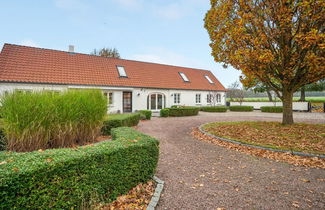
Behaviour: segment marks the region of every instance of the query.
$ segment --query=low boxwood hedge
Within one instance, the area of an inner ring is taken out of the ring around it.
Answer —
[[[261,112],[265,112],[276,113],[282,113],[283,111],[283,107],[281,106],[263,106],[259,109],[261,109]]]
[[[121,127],[112,130],[112,135],[113,141],[107,141],[75,148],[50,149],[25,153],[7,152],[0,152],[0,209],[78,209],[89,207],[93,203],[97,203],[101,202],[106,203],[110,202],[118,196],[127,192],[133,187],[142,182],[146,182],[154,175],[158,159],[159,151],[159,144],[157,140],[151,137],[141,133],[131,128]]]
[[[229,110],[232,111],[246,112],[253,111],[254,109],[254,107],[252,106],[231,106],[230,105]]]
[[[161,109],[160,112],[160,117],[168,117],[169,115],[169,108],[164,108],[166,109]]]
[[[123,127],[130,127],[138,125],[140,118],[140,113],[132,113],[128,114],[116,114],[108,115],[106,120],[105,120],[103,124],[102,130],[101,130],[103,135],[109,135],[111,134],[111,130],[112,128]]]
[[[208,106],[204,107],[201,107],[200,110],[204,112],[227,112],[227,109],[229,109],[225,106]]]
[[[175,108],[170,108],[169,111],[169,116],[179,117],[180,116],[189,116],[198,115],[199,109],[199,107],[179,107]]]
[[[139,110],[139,113],[145,115],[146,119],[146,120],[150,120],[152,115],[152,111],[148,110]]]

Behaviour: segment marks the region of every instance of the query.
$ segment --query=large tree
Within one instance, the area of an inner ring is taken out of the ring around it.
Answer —
[[[235,68],[242,71],[244,75],[242,82],[250,82],[255,79],[264,83],[274,91],[283,102],[283,124],[293,124],[292,105],[293,93],[303,86],[317,81],[325,77],[325,37],[324,33],[325,29],[325,0],[211,0],[211,8],[207,13],[205,19],[205,26],[210,36],[211,42],[212,54],[216,62],[222,62],[226,65],[231,65]]]
[[[105,57],[120,58],[120,55],[117,49],[115,48],[104,48],[97,50],[98,49],[94,49],[91,53],[91,55],[95,55]]]

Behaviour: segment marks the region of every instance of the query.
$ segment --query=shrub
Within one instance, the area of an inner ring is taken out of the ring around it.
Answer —
[[[253,111],[254,107],[253,109],[253,106],[230,106],[229,109],[230,111],[234,111],[245,112]]]
[[[227,107],[225,106],[208,106],[204,107],[201,107],[200,110],[206,112],[225,112],[227,111]]]
[[[0,151],[2,151],[6,149],[6,141],[3,128],[2,129],[1,121],[0,123]]]
[[[199,108],[197,107],[181,107],[177,108],[170,108],[169,111],[169,116],[173,116],[177,117],[182,116],[190,116],[197,115],[199,111]]]
[[[37,151],[26,153],[4,152],[0,152],[0,161],[5,161],[5,163],[0,165],[0,209],[80,209],[86,206],[90,206],[92,202],[103,202],[108,203],[115,199],[118,195],[126,193],[132,188],[141,182],[145,182],[151,178],[154,174],[158,159],[159,152],[158,141],[131,128],[122,127],[124,128],[117,128],[112,130],[113,141],[107,141],[75,148],[71,148],[51,149],[43,151]]]
[[[132,113],[128,114],[118,114],[108,115],[106,118],[106,119],[103,124],[102,130],[102,134],[105,135],[111,135],[111,130],[112,128],[123,127],[130,127],[138,125],[140,118],[140,114],[138,113]]]
[[[169,108],[163,108],[165,109],[161,109],[160,112],[160,117],[168,117],[169,115]]]
[[[139,112],[140,114],[144,114],[146,118],[146,120],[150,120],[152,115],[152,112],[149,110],[140,110]]]
[[[262,112],[266,112],[277,113],[282,113],[283,111],[283,107],[279,106],[262,106],[261,109]]]
[[[76,144],[92,141],[99,135],[103,120],[107,110],[107,101],[100,90],[70,90],[62,93],[40,92],[36,92],[26,93],[17,91],[6,95],[1,99],[2,107],[3,125],[6,137],[7,145],[7,149],[17,151],[31,151],[39,149],[43,149],[70,146]]]

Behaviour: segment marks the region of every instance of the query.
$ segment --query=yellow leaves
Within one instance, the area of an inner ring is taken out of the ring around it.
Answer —
[[[2,161],[1,163],[0,161],[0,165],[6,164],[7,162],[6,161]]]

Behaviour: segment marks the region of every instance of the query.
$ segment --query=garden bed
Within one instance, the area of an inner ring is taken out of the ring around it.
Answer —
[[[317,154],[325,154],[325,125],[309,124],[305,124],[283,125],[278,122],[256,122],[245,121],[241,122],[224,122],[210,123],[203,126],[204,131],[219,137],[235,140],[243,143],[275,149]]]

